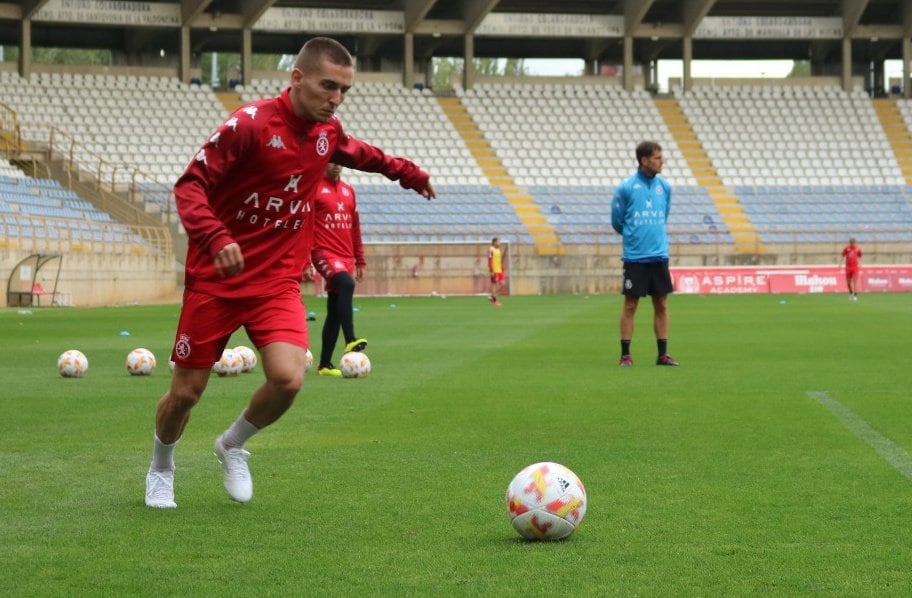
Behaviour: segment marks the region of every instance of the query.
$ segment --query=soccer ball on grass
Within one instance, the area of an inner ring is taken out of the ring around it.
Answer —
[[[585,488],[577,476],[565,466],[551,462],[541,462],[527,466],[515,476],[508,486],[505,499],[508,512],[513,527],[524,538],[532,540],[559,540],[569,537],[581,523],[586,513],[587,499]]]
[[[242,357],[231,348],[225,348],[219,360],[212,365],[212,371],[221,377],[238,375],[242,370],[244,363]]]
[[[371,370],[371,364],[366,354],[355,351],[344,353],[340,360],[339,367],[344,378],[362,378],[367,376]]]
[[[147,376],[152,374],[156,366],[156,360],[154,354],[150,351],[144,348],[136,348],[129,353],[126,359],[126,367],[131,376]]]
[[[312,352],[308,348],[305,353],[304,368],[304,372],[307,373],[311,369],[313,365],[314,359]]]
[[[256,353],[250,348],[246,346],[241,345],[234,347],[233,351],[240,356],[242,363],[241,373],[249,373],[254,369],[258,362]]]
[[[86,374],[89,366],[86,356],[80,350],[67,350],[60,355],[57,362],[57,369],[61,376],[68,378],[81,378]]]

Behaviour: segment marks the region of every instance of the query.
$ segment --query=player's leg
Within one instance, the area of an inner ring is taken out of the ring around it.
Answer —
[[[625,295],[619,323],[621,348],[621,356],[619,364],[622,366],[629,366],[633,365],[630,348],[634,331],[635,317],[639,301],[639,297],[630,295]]]
[[[654,330],[657,341],[657,357],[656,364],[666,366],[677,366],[678,362],[673,359],[667,352],[669,321],[669,317],[667,303],[667,295],[661,296],[653,296],[652,299],[654,310]]]
[[[333,291],[338,294],[336,306],[336,312],[346,345],[345,352],[364,350],[367,346],[367,341],[356,336],[354,330],[353,299],[356,282],[349,272],[343,271],[335,274],[332,279],[331,284]]]
[[[335,369],[332,364],[332,356],[334,352],[340,328],[340,324],[337,305],[339,296],[334,290],[327,292],[326,311],[326,316],[322,330],[321,339],[322,344],[318,366],[318,374],[329,369]]]
[[[198,402],[208,382],[210,370],[186,368],[176,365],[172,377],[170,389],[159,401],[156,408],[156,429],[153,441],[153,453],[146,480],[145,502],[147,506],[158,508],[173,508],[177,506],[174,500],[174,453],[178,442],[189,419],[191,410]]]
[[[190,368],[175,364],[169,391],[159,400],[156,410],[156,435],[158,439],[167,444],[174,444],[180,438],[189,419],[191,410],[199,401],[208,383],[210,372],[210,368]]]
[[[275,342],[260,348],[265,378],[264,384],[255,391],[244,414],[245,419],[259,430],[273,423],[281,417],[293,403],[295,397],[303,385],[304,373],[305,349],[301,346],[286,342]]]
[[[651,273],[650,282],[650,292],[652,299],[654,314],[654,332],[657,344],[657,357],[656,364],[666,366],[676,366],[679,364],[667,353],[669,326],[668,297],[673,291],[673,284],[667,263],[649,264],[649,269]]]
[[[260,352],[265,381],[254,393],[248,405],[226,431],[215,440],[214,451],[224,470],[224,486],[231,499],[240,502],[248,502],[253,495],[252,481],[247,461],[250,454],[244,447],[248,440],[264,428],[279,419],[288,409],[303,384],[305,356],[308,339],[304,308],[297,288],[290,288],[273,297],[251,299],[246,306],[246,327],[248,335]]]
[[[622,287],[621,291],[624,297],[624,301],[619,322],[621,350],[620,366],[632,366],[633,362],[630,352],[630,347],[634,331],[635,316],[640,299],[647,294],[648,284],[646,265],[641,263],[624,262],[622,274]]]
[[[250,453],[243,448],[247,441],[261,430],[279,419],[290,407],[303,383],[305,349],[300,346],[283,342],[275,342],[259,348],[266,380],[254,393],[246,409],[215,442],[214,449],[215,455],[224,467],[224,487],[231,498],[238,502],[250,502],[253,493],[252,480],[247,463]]]
[[[189,419],[191,410],[199,401],[208,383],[211,367],[223,350],[231,334],[238,326],[238,313],[230,303],[208,295],[186,291],[175,338],[175,345],[171,357],[176,362],[169,390],[159,401],[156,408],[155,433],[153,444],[153,455],[146,481],[146,505],[159,508],[174,508],[174,452],[177,444]]]

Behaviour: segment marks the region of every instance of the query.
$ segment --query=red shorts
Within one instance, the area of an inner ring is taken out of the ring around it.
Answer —
[[[858,275],[859,273],[859,268],[850,268],[848,267],[845,269],[846,277],[854,277]]]
[[[273,342],[285,342],[307,348],[308,340],[305,309],[298,289],[292,288],[278,294],[262,297],[234,299],[224,299],[201,293],[185,290],[180,317],[171,358],[176,364],[190,368],[209,368],[219,359],[231,335],[243,325],[250,339],[258,349]]]
[[[491,282],[493,283],[497,283],[501,282],[505,280],[505,274],[502,272],[498,272],[496,273],[492,273],[490,277]]]
[[[355,274],[355,264],[353,258],[345,258],[329,255],[325,255],[317,258],[314,262],[314,267],[318,273],[325,281],[325,289],[327,292],[333,290],[331,286],[331,280],[334,275],[343,272],[348,272],[353,278]]]

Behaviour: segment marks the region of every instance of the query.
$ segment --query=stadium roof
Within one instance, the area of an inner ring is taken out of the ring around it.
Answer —
[[[370,56],[403,65],[404,48],[411,45],[416,62],[439,56],[466,56],[469,37],[471,55],[524,58],[579,58],[592,62],[623,63],[625,35],[628,39],[631,60],[642,63],[661,58],[682,58],[692,48],[692,58],[709,59],[763,58],[813,60],[829,74],[838,74],[843,54],[843,39],[849,39],[856,72],[871,62],[901,57],[912,36],[912,0],[564,0],[183,0],[172,2],[134,2],[127,0],[0,0],[0,45],[19,45],[27,28],[32,46],[120,49],[126,56],[147,56],[181,48],[181,28],[190,54],[212,51],[242,52],[248,30],[248,49],[255,54],[295,53],[305,38],[318,34],[329,34],[346,44],[358,58]],[[167,6],[176,21],[159,26],[145,22],[125,26],[84,15],[108,12],[151,12]],[[281,21],[287,13],[290,19],[331,30],[266,28],[261,25],[265,16]],[[350,27],[350,23],[376,19],[391,14],[399,29],[372,31]],[[726,20],[735,26],[734,33],[704,32],[704,25]],[[54,20],[47,20],[47,15],[58,7],[69,7]],[[485,31],[484,26],[494,19],[503,26]],[[603,23],[606,32],[585,23]]]

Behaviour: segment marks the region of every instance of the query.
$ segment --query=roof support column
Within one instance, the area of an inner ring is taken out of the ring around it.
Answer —
[[[180,30],[179,51],[179,71],[178,75],[181,82],[185,84],[189,84],[191,77],[190,71],[191,67],[190,49],[191,43],[191,33],[190,26],[186,24],[181,26]]]
[[[902,52],[903,68],[902,93],[904,98],[912,98],[912,84],[910,84],[910,79],[912,79],[912,40],[905,36],[902,40]]]
[[[471,89],[474,85],[475,78],[474,67],[474,36],[471,32],[464,35],[464,54],[463,87],[465,90]]]
[[[403,86],[410,89],[415,85],[414,42],[414,33],[406,32],[403,38]]]
[[[633,91],[633,36],[625,35],[623,39],[623,70],[622,74],[624,90],[628,92]]]
[[[851,39],[845,36],[842,40],[842,89],[847,92],[851,91],[852,67],[852,50]]]
[[[31,20],[28,16],[22,19],[20,30],[20,40],[18,66],[20,76],[24,78],[29,78],[32,70],[32,49],[31,26]]]
[[[246,86],[251,84],[253,75],[252,70],[252,28],[248,26],[242,29],[241,58],[241,83]]]
[[[693,39],[691,36],[683,37],[682,44],[683,42],[682,53],[683,61],[682,84],[682,90],[686,92],[691,92],[693,84],[691,73],[692,69],[693,51]]]

